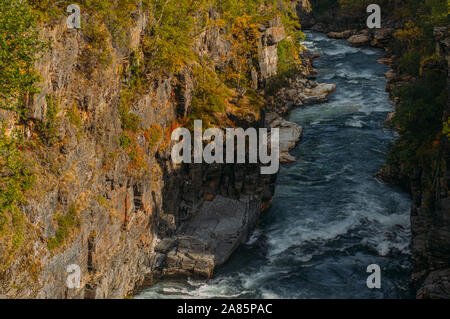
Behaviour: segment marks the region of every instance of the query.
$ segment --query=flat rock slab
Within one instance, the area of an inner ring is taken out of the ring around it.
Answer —
[[[363,34],[357,34],[359,35],[354,35],[349,38],[348,39],[347,41],[353,46],[355,47],[364,46],[369,44],[371,39],[369,35]]]
[[[182,275],[189,276],[194,275],[208,278],[212,276],[214,269],[227,261],[236,248],[247,240],[256,223],[260,211],[256,209],[257,205],[252,205],[251,197],[243,196],[240,201],[218,195],[213,200],[204,202],[197,214],[184,224],[177,235],[177,245],[167,253],[166,268],[165,274],[169,276],[175,276]]]
[[[208,201],[203,204],[198,214],[193,217],[181,230],[181,235],[195,237],[204,242],[209,252],[216,256],[216,261],[217,265],[223,264],[239,244],[246,239],[247,234],[247,219],[249,218],[247,204],[244,202],[220,196],[216,196],[212,201]]]

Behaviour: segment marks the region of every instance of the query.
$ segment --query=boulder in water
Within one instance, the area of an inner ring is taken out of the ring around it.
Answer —
[[[275,113],[267,113],[266,118],[270,122],[269,124],[271,128],[279,128],[280,132],[279,140],[280,146],[280,163],[291,163],[296,161],[296,158],[289,153],[290,150],[294,149],[297,143],[301,138],[303,132],[303,128],[299,125],[293,122],[285,120],[280,117]]]
[[[370,36],[365,34],[359,34],[351,36],[347,41],[353,45],[351,46],[358,47],[368,45],[370,41]]]
[[[321,83],[316,86],[310,89],[305,89],[300,95],[303,101],[303,105],[308,105],[327,102],[326,101],[329,94],[335,91],[337,85],[333,84],[331,84]]]

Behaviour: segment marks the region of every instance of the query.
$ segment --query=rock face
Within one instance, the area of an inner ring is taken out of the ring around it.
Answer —
[[[295,162],[296,158],[288,153],[293,149],[301,138],[303,129],[302,127],[295,123],[287,121],[283,121],[280,125],[280,163],[288,163]]]
[[[433,208],[426,199],[428,190],[427,178],[419,165],[417,166],[411,180],[401,182],[409,184],[412,196],[411,221],[411,248],[413,265],[412,282],[417,298],[450,298],[450,205],[448,184],[450,185],[448,169],[438,171],[434,178],[436,185],[435,201]],[[449,62],[449,27],[435,28],[436,54]],[[393,68],[386,73],[388,91],[398,86],[402,86],[414,80],[409,76],[397,73]],[[449,168],[450,141],[444,138],[441,143],[442,152],[440,160]],[[396,182],[396,177],[391,175],[388,169],[382,175],[387,181]],[[450,110],[449,100],[443,115],[444,119],[448,117]],[[395,57],[385,61],[396,68]],[[450,83],[447,77],[447,86]],[[393,32],[389,31],[388,36]],[[392,118],[391,114],[388,119]]]
[[[178,124],[177,119],[184,117],[190,111],[194,87],[193,79],[188,68],[176,76],[161,76],[155,79],[130,107],[130,113],[139,115],[141,132],[150,132],[160,127],[161,138],[151,146],[145,141],[150,138],[144,134],[136,134],[137,149],[141,150],[146,173],[141,174],[126,152],[119,147],[122,130],[118,108],[120,102],[122,85],[130,76],[130,57],[139,43],[149,17],[139,14],[127,53],[115,49],[108,39],[108,48],[112,53],[112,64],[108,67],[91,67],[91,61],[85,59],[88,41],[79,31],[67,29],[63,20],[43,32],[54,41],[51,48],[37,67],[42,75],[41,92],[29,104],[29,116],[36,121],[45,119],[49,95],[57,99],[61,124],[59,128],[58,146],[53,149],[57,173],[41,179],[41,194],[29,200],[25,210],[26,215],[41,235],[36,241],[29,256],[18,258],[1,278],[0,295],[17,298],[27,297],[50,298],[121,298],[158,278],[166,276],[191,276],[210,277],[217,266],[223,264],[234,250],[247,239],[261,211],[269,207],[274,190],[276,175],[261,175],[259,164],[214,165],[192,164],[174,165],[170,158],[171,145],[170,133]],[[277,74],[277,43],[286,36],[280,20],[276,19],[261,27],[259,69],[254,69],[255,87],[261,87],[268,77]],[[205,54],[218,67],[227,61],[230,45],[219,29],[212,29],[200,35],[195,48]],[[50,250],[47,244],[57,231],[56,214],[67,212],[72,204],[76,207],[79,225],[59,248]],[[281,122],[282,138],[286,152],[293,147],[302,130],[294,125]],[[81,289],[70,289],[66,286],[67,268],[70,264],[79,265],[81,272]],[[265,125],[264,116],[244,116],[233,118],[243,127],[261,127]],[[83,123],[81,127],[72,123],[66,115],[74,110],[78,110]],[[33,257],[30,267],[23,267]]]
[[[285,31],[280,18],[275,19],[271,20],[266,24],[260,27],[260,31],[263,33],[258,43],[260,53],[259,57],[260,75],[259,79],[261,83],[261,81],[277,74],[278,62],[278,54],[277,52],[278,48],[277,44],[285,38]]]

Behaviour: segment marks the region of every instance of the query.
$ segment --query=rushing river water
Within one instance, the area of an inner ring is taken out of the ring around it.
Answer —
[[[318,82],[335,83],[338,89],[331,95],[328,103],[293,110],[289,119],[305,127],[302,141],[291,153],[298,158],[296,163],[285,165],[281,168],[272,208],[262,216],[261,222],[249,242],[239,248],[229,261],[220,269],[211,281],[161,282],[139,294],[136,298],[212,298],[217,297],[264,298],[411,298],[409,290],[410,262],[409,249],[410,228],[409,217],[410,200],[408,195],[396,188],[377,181],[373,176],[383,164],[387,149],[394,136],[393,132],[382,127],[386,116],[394,107],[385,91],[386,81],[384,77],[387,67],[376,62],[383,54],[380,50],[351,48],[344,40],[332,40],[321,34],[307,32],[307,39],[304,44],[322,56],[314,62],[319,71]],[[381,289],[368,289],[366,283],[367,276],[366,269],[369,264],[378,264],[381,268]]]

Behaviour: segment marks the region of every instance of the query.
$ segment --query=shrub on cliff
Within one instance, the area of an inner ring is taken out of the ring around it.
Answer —
[[[181,0],[177,1],[165,0],[154,0],[150,2],[151,10],[154,21],[150,24],[145,32],[145,37],[143,43],[143,50],[145,57],[145,63],[148,70],[160,73],[177,73],[193,56],[191,49],[193,41],[192,34],[194,30],[194,14],[200,12],[202,0],[197,1]]]
[[[33,11],[27,3],[22,1],[0,0],[0,108],[17,111],[23,114],[24,110],[25,102],[29,96],[37,91],[34,84],[40,78],[34,70],[34,65],[38,58],[37,54],[43,46],[38,37],[37,23],[37,19]]]
[[[26,219],[20,208],[21,205],[25,203],[25,192],[30,189],[35,179],[31,171],[31,164],[24,156],[22,152],[24,145],[19,132],[15,132],[11,135],[6,134],[4,125],[0,122],[0,222],[0,274],[8,265],[12,259],[20,249],[24,241],[26,230]]]

